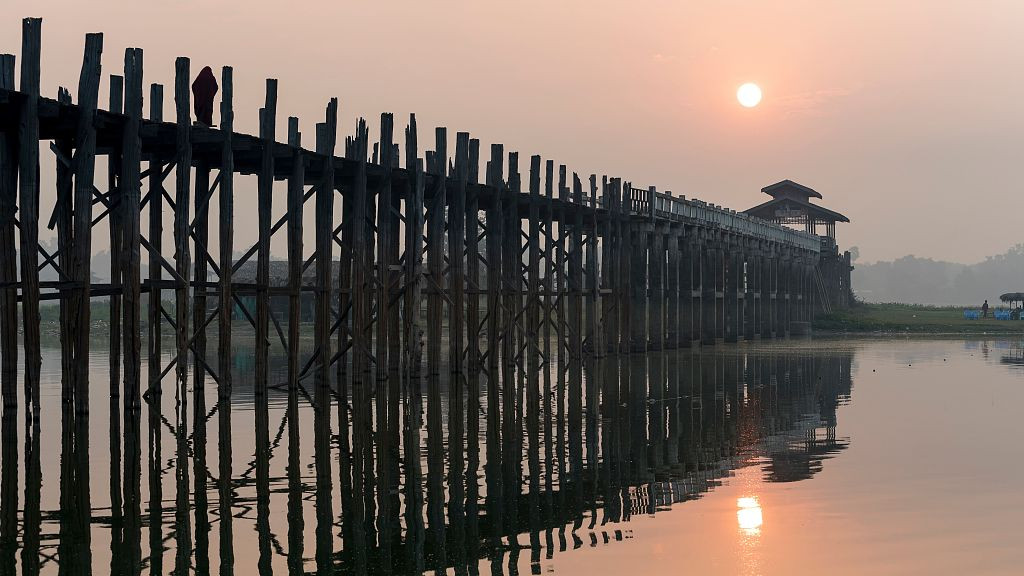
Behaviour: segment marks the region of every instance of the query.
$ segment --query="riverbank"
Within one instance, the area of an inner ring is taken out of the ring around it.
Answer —
[[[985,319],[969,320],[964,318],[962,307],[942,307],[900,304],[871,304],[861,303],[847,311],[836,312],[816,318],[813,325],[815,334],[875,333],[954,334],[1024,334],[1024,321],[1016,320],[996,320],[991,317]]]

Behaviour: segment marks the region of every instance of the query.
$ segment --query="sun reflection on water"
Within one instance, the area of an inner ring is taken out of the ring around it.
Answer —
[[[759,534],[763,521],[762,509],[756,497],[742,497],[737,500],[737,519],[739,528],[749,535],[755,535]]]

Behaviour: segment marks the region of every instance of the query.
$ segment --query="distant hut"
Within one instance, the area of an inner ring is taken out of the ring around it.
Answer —
[[[1024,307],[1024,292],[1015,292],[1011,293],[1005,293],[999,296],[1001,301],[1010,305],[1011,309]]]

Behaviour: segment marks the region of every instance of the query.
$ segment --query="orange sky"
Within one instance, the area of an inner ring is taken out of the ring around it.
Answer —
[[[760,187],[787,177],[820,190],[827,206],[847,214],[854,222],[839,229],[840,244],[860,247],[862,260],[889,259],[907,254],[966,262],[976,261],[1022,241],[1017,232],[1024,208],[1017,178],[1024,163],[1024,75],[1019,73],[1019,31],[1024,28],[1024,4],[1014,0],[861,0],[850,2],[811,0],[683,2],[525,1],[509,3],[454,1],[324,2],[202,2],[90,2],[5,0],[4,18],[0,19],[0,52],[20,52],[20,18],[43,16],[43,93],[53,97],[59,84],[76,87],[85,32],[105,31],[104,74],[120,73],[125,46],[144,48],[146,81],[172,85],[174,56],[191,56],[194,67],[234,65],[237,128],[255,133],[265,77],[280,79],[278,138],[283,140],[286,115],[300,116],[307,143],[329,97],[340,97],[341,134],[351,133],[356,116],[366,116],[374,127],[380,112],[393,111],[400,127],[416,111],[424,141],[435,124],[470,132],[485,144],[500,142],[524,155],[541,154],[584,174],[607,174],[742,210],[762,201]],[[735,89],[744,81],[758,82],[766,94],[761,106],[749,111],[736,104]],[[241,229],[238,244],[249,240]]]

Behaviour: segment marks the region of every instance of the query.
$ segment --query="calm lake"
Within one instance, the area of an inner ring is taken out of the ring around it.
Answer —
[[[107,352],[92,355],[88,417],[62,404],[60,347],[44,349],[38,412],[27,409],[20,380],[18,404],[3,411],[0,574],[187,574],[415,573],[500,574],[1020,574],[1024,565],[1024,457],[1020,424],[1024,418],[1024,343],[1018,340],[812,340],[758,342],[588,361],[580,374],[551,358],[534,401],[518,376],[510,387],[479,377],[479,393],[453,398],[453,377],[427,378],[394,392],[401,402],[379,404],[377,380],[339,411],[337,388],[317,393],[313,377],[291,395],[283,384],[262,399],[253,395],[251,351],[238,350],[233,357],[235,384],[230,397],[219,400],[217,382],[177,389],[173,371],[166,377],[162,396],[127,416],[110,396]],[[285,382],[284,357],[275,359],[272,383]],[[368,422],[365,434],[353,433],[354,421]]]

